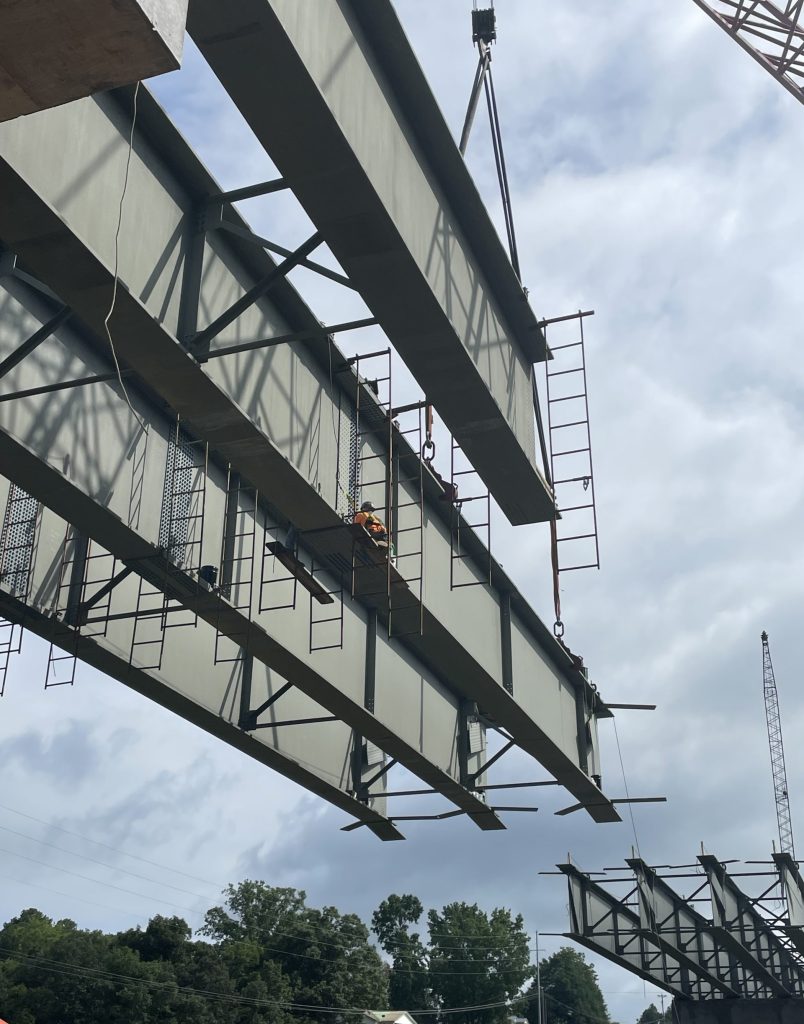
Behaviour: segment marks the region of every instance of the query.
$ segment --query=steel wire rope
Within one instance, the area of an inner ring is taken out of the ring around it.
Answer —
[[[613,721],[616,743],[626,797],[628,804],[629,815],[632,827],[637,856],[641,862],[642,857],[632,804],[630,800],[630,793],[626,775],[617,725],[616,716],[611,720]],[[651,894],[649,901],[651,914],[648,931],[655,938],[660,949],[663,941],[654,924],[656,916],[656,908]],[[643,990],[646,983],[643,978]]]
[[[630,795],[624,764],[619,736],[616,721],[616,717],[612,718],[618,754],[626,797],[628,803],[629,815],[632,827],[637,855],[641,861],[642,858]]]
[[[114,240],[114,267],[112,297],[108,311],[104,321],[104,328],[109,344],[119,384],[129,409],[143,431],[147,431],[147,425],[134,409],[125,385],[110,327],[110,321],[115,309],[119,282],[119,241],[122,225],[124,204],[127,193],[133,149],[133,144],[138,112],[138,98],[141,84],[139,80],[135,86],[133,100],[133,109],[131,127],[129,137],[123,185],[118,208],[118,217]]]

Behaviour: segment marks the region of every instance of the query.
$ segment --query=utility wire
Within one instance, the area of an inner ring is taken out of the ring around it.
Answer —
[[[123,855],[154,867],[169,871],[187,878],[215,888],[221,891],[226,888],[226,884],[205,879],[151,860],[89,837],[6,805],[0,803],[0,809],[38,823],[48,828],[57,830],[71,836]]]
[[[363,1007],[328,1007],[281,1001],[246,997],[235,994],[222,993],[143,978],[81,966],[56,959],[30,954],[24,954],[6,947],[0,947],[0,953],[10,960],[22,961],[45,971],[76,976],[90,977],[96,980],[122,984],[132,983],[154,988],[169,988],[181,993],[215,999],[258,1006],[276,1006],[288,1009],[337,1014],[346,1013],[363,1013]],[[430,1009],[412,1010],[407,1012],[417,1015],[434,1014],[445,1015],[496,1008],[515,1004],[507,1001],[443,1009]]]
[[[47,972],[76,977],[87,977],[94,980],[115,984],[133,984],[151,988],[168,988],[178,993],[197,996],[211,1000],[258,1006],[274,1006],[290,1009],[335,1014],[364,1012],[360,1007],[328,1007],[243,996],[236,993],[223,993],[144,978],[79,965],[60,960],[32,954],[26,954],[1,946],[0,952],[7,960],[21,962]],[[538,997],[538,993],[523,995],[510,1000],[448,1008],[426,1008],[407,1011],[414,1016],[434,1015],[442,1016],[504,1007],[510,1009],[525,1003],[531,1002]],[[543,992],[544,997],[555,1004],[574,1011],[586,1020],[608,1024],[603,1018],[579,1011],[547,992]]]
[[[8,828],[0,825],[1,829],[19,837],[24,838],[56,850],[67,853],[75,857],[111,870],[117,871],[154,884],[168,886],[200,900],[207,899],[203,895],[184,889],[129,871],[124,868],[105,862],[86,857],[81,854],[66,850],[62,847]],[[100,885],[106,885],[128,894],[134,895],[144,899],[153,899],[175,909],[200,917],[204,916],[201,912],[164,900],[108,883],[103,880],[79,874],[59,865],[41,861],[17,852],[0,848],[0,851],[19,858],[93,882]],[[290,933],[274,929],[270,935],[298,941],[307,941],[314,945],[347,950],[353,950],[355,946],[344,943],[332,942],[317,938],[309,934]],[[474,947],[469,939],[467,944],[455,946],[442,946],[438,948],[437,953],[449,950],[456,950],[469,952],[487,950],[491,951],[500,950],[515,949],[515,943],[496,946]],[[460,963],[476,963],[489,964],[489,957],[454,958],[447,956],[446,961],[451,964]],[[404,955],[407,951],[401,939],[396,945],[397,949],[396,953],[388,953],[392,956]],[[265,946],[265,948],[288,955],[300,956],[304,955]],[[405,971],[400,968],[399,973],[423,973],[419,971]],[[68,896],[68,894],[53,890],[47,890],[63,896]],[[357,937],[357,941],[364,941],[364,936]],[[117,910],[106,905],[105,909]],[[132,911],[120,911],[131,915]],[[307,957],[311,959],[324,959],[326,958]],[[95,903],[96,906],[105,906]]]
[[[89,857],[83,854],[72,851],[53,843],[12,829],[0,824],[0,830],[18,837],[23,838],[82,860],[144,881],[172,889],[181,893],[193,896],[199,899],[205,899],[205,897],[167,882],[163,882],[156,879],[133,872],[123,867]]]
[[[3,873],[2,877],[8,882],[19,884],[33,888],[38,889],[69,899],[73,899],[101,909],[130,916],[138,920],[141,920],[141,915],[133,911],[128,911],[81,897],[73,893],[68,893],[46,886],[39,882],[34,882],[28,881]]]
[[[122,887],[72,870],[64,867],[39,860],[17,852],[0,847],[0,853],[4,853],[46,868],[59,871],[85,881],[105,886],[138,898],[152,901],[198,916],[202,916],[199,911],[176,904],[166,900]]]
[[[54,829],[81,840],[149,865],[216,888],[223,892],[227,887],[224,883],[216,882],[175,869],[165,864],[148,859],[66,828],[1,803],[0,809],[27,819],[50,829]],[[87,861],[155,884],[171,888],[204,901],[210,898],[201,894],[174,886],[168,883],[137,874],[121,866],[109,864],[66,849],[62,847],[0,825],[0,829],[60,851],[79,857]],[[480,952],[513,949],[517,946],[516,941],[484,945],[474,943],[470,938],[464,944],[439,946],[439,951],[458,950],[472,952]],[[481,957],[456,959],[450,958],[450,962],[480,963],[488,961]],[[303,939],[308,937],[292,933],[275,931],[273,934],[288,938]],[[333,943],[317,940],[317,945],[326,945],[346,949],[351,948],[343,943]],[[430,940],[443,937],[454,938],[453,933],[429,933]],[[402,953],[405,949],[404,939],[394,944]],[[145,899],[151,899],[147,895],[126,890],[121,890]],[[52,864],[43,864],[56,870],[66,870]],[[167,903],[175,909],[187,910],[177,904]],[[88,879],[102,885],[106,883],[99,879]],[[7,850],[13,856],[24,856]],[[33,861],[39,865],[45,862]],[[197,910],[187,912],[198,914]],[[534,948],[528,947],[531,953]],[[362,935],[356,937],[362,940]]]
[[[177,904],[86,875],[58,865],[52,864],[0,847],[0,853],[5,853],[23,860],[48,868],[59,871],[79,879],[104,886],[129,895],[159,903],[203,919],[206,915],[200,911]],[[287,956],[326,963],[330,968],[336,966],[328,957],[301,953],[260,943],[261,950]],[[428,969],[414,969],[408,970],[399,968],[397,973],[415,975],[462,976],[485,976],[488,971],[432,971]],[[316,942],[314,936],[301,936],[288,933],[274,932],[273,934],[309,942],[313,945],[330,945],[337,948],[337,943]],[[500,974],[520,973],[516,967],[505,969],[496,969],[495,973]],[[347,945],[339,948],[350,949]]]

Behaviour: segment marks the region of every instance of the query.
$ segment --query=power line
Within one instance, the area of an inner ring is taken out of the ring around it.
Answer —
[[[175,904],[169,901],[128,889],[103,880],[94,878],[55,864],[44,862],[35,858],[0,847],[0,853],[4,853],[49,869],[56,870],[88,882],[99,884],[142,899],[154,901],[197,916],[201,916],[198,911]]]
[[[214,1001],[222,1001],[255,1006],[275,1006],[287,1009],[334,1014],[364,1012],[361,1007],[329,1007],[244,996],[234,993],[222,993],[122,974],[70,963],[65,961],[31,954],[24,954],[6,947],[0,947],[0,952],[7,960],[24,962],[46,972],[76,977],[84,977],[113,984],[133,984],[151,988],[171,988],[177,993],[196,996]],[[516,1006],[533,1001],[538,993],[528,993],[513,999],[448,1008],[424,1008],[407,1011],[412,1015],[421,1016],[436,1014],[442,1016],[502,1008],[512,1009]],[[555,1004],[571,1010],[590,1021],[608,1024],[604,1019],[578,1010],[545,991],[543,996]]]
[[[152,866],[225,890],[228,886],[192,875],[94,839],[1,803],[0,808],[49,828],[55,829],[73,837]],[[122,866],[110,864],[92,858],[30,835],[16,831],[6,826],[0,825],[0,829],[86,861],[158,885],[170,888],[201,900],[209,899],[198,893],[130,871]],[[203,916],[201,912],[164,900],[108,883],[103,880],[81,875],[55,864],[50,864],[10,851],[0,848],[0,852],[4,852],[46,867],[61,871],[100,885],[104,885],[143,899],[153,899],[175,909],[198,916]],[[481,945],[475,944],[470,938],[463,943],[456,945],[443,945],[438,947],[437,952],[452,950],[479,952],[516,949],[516,942]],[[484,956],[470,958],[446,958],[452,963],[488,963]],[[273,935],[291,939],[304,940],[310,937],[292,933],[273,931]],[[325,945],[336,948],[350,949],[349,945],[321,940],[315,940],[317,945]],[[430,933],[429,937],[431,941],[440,937],[455,938],[453,933]],[[404,952],[404,939],[395,944],[399,951]],[[528,952],[533,952],[533,947],[528,947]],[[365,937],[361,935],[359,940],[363,941]],[[128,915],[133,912],[122,911]],[[396,954],[389,952],[391,956]]]
[[[274,1006],[295,1010],[303,1010],[324,1013],[363,1013],[363,1007],[329,1007],[248,997],[227,993],[221,993],[142,978],[69,963],[65,961],[31,954],[25,954],[0,946],[0,952],[9,960],[23,961],[44,971],[71,976],[81,976],[117,984],[131,983],[153,988],[170,988],[181,993],[219,1000],[258,1006]],[[440,1016],[509,1006],[532,997],[523,997],[512,1002],[504,1001],[443,1009],[431,1009],[409,1010],[410,1014],[421,1015],[436,1014]]]
[[[72,870],[58,865],[52,864],[0,847],[0,853],[5,853],[44,867],[60,871],[82,880],[104,885],[115,890],[144,899],[150,899],[198,917],[206,917],[199,911],[185,907],[157,897],[152,897]],[[322,962],[331,967],[337,966],[326,957],[301,953],[261,943],[260,948],[265,951],[287,956]],[[415,975],[460,976],[486,976],[488,971],[476,971],[472,972],[462,971],[433,971],[429,969],[407,970],[399,968],[397,973]],[[304,941],[318,945],[328,945],[349,950],[348,946],[324,941],[318,942],[315,937],[295,935],[291,933],[274,932],[273,934]],[[498,974],[519,973],[520,968],[497,970]],[[367,944],[364,951],[374,951],[372,946]],[[351,951],[360,952],[359,946]]]
[[[66,893],[41,884],[43,883],[27,881],[4,873],[2,877],[7,881],[45,891],[69,899],[73,899],[101,909],[130,916],[141,920],[141,915],[135,912],[123,910],[119,908],[100,903],[78,896],[73,893]]]
[[[166,870],[198,882],[214,887],[220,891],[226,889],[226,884],[205,879],[131,853],[116,847],[47,821],[3,804],[0,804],[1,809],[28,819],[44,826],[64,833],[93,844],[161,869]]]
[[[171,884],[167,882],[163,882],[131,871],[123,867],[89,857],[81,853],[75,852],[37,837],[19,832],[6,826],[0,825],[0,830],[42,845],[85,861],[111,870],[116,871],[147,882],[176,890],[176,891],[202,899],[206,898],[198,894]]]

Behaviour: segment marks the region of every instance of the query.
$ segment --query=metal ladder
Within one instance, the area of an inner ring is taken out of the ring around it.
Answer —
[[[388,637],[422,635],[424,626],[423,592],[424,588],[424,458],[425,453],[423,415],[429,415],[429,407],[420,402],[410,407],[403,407],[392,411],[393,445],[388,457],[391,474],[391,522],[390,535],[393,541],[395,554],[389,569],[391,573],[388,590]],[[433,446],[428,429],[428,444]]]
[[[463,451],[459,443],[452,436],[450,457],[451,505],[450,551],[450,590],[487,584],[491,583],[491,500],[489,491]],[[474,576],[469,569],[460,575],[456,570],[465,562],[476,562],[475,558],[465,550],[465,536],[467,530],[472,530],[485,545],[487,561],[483,572]],[[471,506],[473,521],[463,521],[464,506]]]
[[[259,495],[256,488],[243,482],[240,476],[232,471],[230,466],[227,477],[226,508],[222,535],[220,593],[235,609],[243,613],[250,623],[253,609],[257,522]],[[239,663],[244,660],[248,644],[248,629],[243,633],[234,635],[222,633],[216,626],[214,663]],[[233,654],[228,648],[234,644]]]
[[[27,601],[30,591],[31,573],[38,534],[41,507],[38,501],[16,484],[10,484],[0,540],[0,587],[23,602]],[[4,695],[8,671],[12,656],[21,653],[24,629],[22,625],[0,617],[0,697]]]
[[[600,567],[598,532],[588,400],[584,332],[584,318],[591,313],[579,313],[541,322],[546,337],[549,324],[577,321],[579,332],[577,340],[549,346],[555,358],[545,364],[551,477],[557,507],[561,517],[556,523],[556,539],[558,550],[558,572]]]

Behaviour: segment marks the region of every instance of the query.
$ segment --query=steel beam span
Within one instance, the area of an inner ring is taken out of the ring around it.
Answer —
[[[119,382],[103,327],[113,286],[115,204],[99,204],[96,196],[115,192],[127,159],[131,95],[105,96],[45,112],[0,128],[0,183],[9,201],[0,206],[0,239],[9,252],[0,316],[0,471],[134,572],[111,601],[133,633],[138,607],[116,608],[138,577],[179,604],[261,668],[292,684],[314,707],[281,711],[281,699],[264,708],[302,735],[340,727],[322,720],[335,715],[361,738],[352,747],[351,792],[364,801],[381,797],[386,775],[368,759],[366,741],[414,772],[485,829],[502,825],[483,797],[484,721],[491,720],[548,770],[598,820],[618,820],[617,812],[598,787],[597,718],[610,714],[569,654],[555,641],[468,527],[461,569],[471,586],[452,591],[450,563],[454,555],[454,518],[436,478],[424,472],[421,552],[428,569],[421,597],[403,579],[404,608],[391,625],[392,599],[383,570],[364,572],[357,587],[351,577],[354,546],[343,520],[349,467],[344,463],[362,387],[352,368],[232,208],[225,213],[239,234],[204,231],[205,213],[220,191],[143,87],[121,232],[118,297],[110,327],[122,374]],[[264,543],[284,538],[294,529],[305,565],[337,607],[331,622],[306,590],[303,603],[271,598],[282,570],[264,558]],[[171,488],[182,461],[195,480],[188,501],[203,500],[202,531],[179,560],[171,545]],[[414,453],[386,430],[365,436],[363,449],[385,473],[390,451]],[[219,323],[235,305],[239,310],[198,358],[187,348],[207,324]],[[203,565],[219,570],[223,586],[210,589],[200,584]],[[246,534],[254,541],[249,558],[226,551]],[[257,683],[249,713],[274,698]],[[481,744],[468,747],[468,718],[480,723]],[[181,630],[167,630],[165,648],[186,646]],[[396,503],[407,506],[411,484],[399,481]],[[273,337],[291,339],[269,347],[251,343]],[[202,700],[204,725],[215,708]]]
[[[775,854],[769,870],[741,871],[741,875],[755,875],[762,893],[750,897],[738,887],[725,866],[713,856],[701,854],[696,870],[685,873],[678,867],[669,872],[670,879],[689,879],[688,894],[678,895],[658,870],[637,857],[626,860],[631,875],[613,874],[597,881],[571,864],[557,865],[567,878],[570,898],[570,930],[566,935],[675,996],[691,1012],[697,1008],[725,1003],[743,1007],[746,1020],[752,1019],[750,1006],[759,1014],[779,1000],[799,1007],[804,993],[804,959],[800,956],[803,888],[796,864],[785,854]],[[708,904],[712,914],[707,918],[697,907]],[[713,1009],[711,1020],[721,1019]],[[620,895],[608,890],[612,884]]]
[[[531,365],[547,353],[538,323],[440,113],[389,0],[332,3],[328,0],[236,0],[223,6],[213,0],[193,0],[187,30],[426,393],[452,431],[512,523],[547,521],[553,514],[553,500],[537,463],[531,396]],[[282,103],[264,103],[265,95],[283,95]]]

